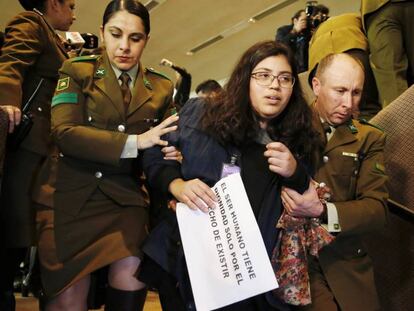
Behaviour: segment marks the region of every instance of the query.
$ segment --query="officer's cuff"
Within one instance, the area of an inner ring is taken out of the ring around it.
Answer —
[[[324,227],[330,232],[341,232],[341,228],[339,222],[338,212],[336,208],[335,204],[328,202],[327,204],[326,202],[327,210],[327,224],[323,224]]]
[[[127,139],[122,152],[120,158],[136,158],[138,154],[137,143],[137,135],[129,135]]]

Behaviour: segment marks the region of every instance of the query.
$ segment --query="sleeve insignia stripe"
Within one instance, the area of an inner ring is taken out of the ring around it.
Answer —
[[[60,104],[77,104],[78,102],[78,94],[76,93],[62,93],[58,94],[53,97],[51,106],[53,107]]]

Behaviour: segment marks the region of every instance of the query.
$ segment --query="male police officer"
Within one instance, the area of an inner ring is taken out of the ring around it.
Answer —
[[[326,143],[323,156],[323,162],[315,177],[318,182],[324,182],[332,191],[332,200],[327,204],[323,219],[327,224],[328,230],[336,235],[335,241],[320,250],[318,258],[312,257],[309,261],[309,269],[311,282],[312,304],[304,309],[321,311],[328,310],[358,311],[379,310],[380,308],[374,282],[372,262],[366,252],[361,240],[362,235],[384,226],[386,221],[386,201],[388,196],[385,184],[387,178],[384,172],[384,159],[383,155],[385,136],[381,131],[365,122],[352,120],[352,113],[358,108],[364,83],[364,73],[362,65],[349,54],[330,54],[321,60],[312,83],[316,99],[313,106],[315,117],[315,124]],[[284,189],[285,194],[291,198],[290,202],[294,210],[299,207],[300,202],[306,199],[306,192],[303,196],[290,189]]]

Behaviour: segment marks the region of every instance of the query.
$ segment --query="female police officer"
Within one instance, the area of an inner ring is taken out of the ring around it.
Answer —
[[[39,205],[38,217],[39,231],[39,251],[44,285],[47,296],[52,299],[47,304],[46,310],[85,310],[91,271],[110,264],[106,310],[138,310],[142,308],[146,297],[145,285],[137,280],[135,275],[140,264],[140,245],[145,235],[145,226],[147,222],[147,202],[140,178],[141,168],[141,150],[156,145],[167,145],[159,137],[177,128],[170,125],[178,120],[178,116],[172,116],[151,129],[154,120],[161,119],[171,102],[173,86],[168,79],[140,65],[140,58],[149,37],[150,26],[148,10],[136,0],[112,0],[104,12],[101,38],[106,48],[101,56],[88,56],[75,58],[64,63],[52,103],[52,136],[59,152],[57,156],[49,159],[49,169],[45,169],[41,175],[40,187],[34,198]]]
[[[31,187],[36,173],[46,157],[50,139],[50,103],[58,78],[58,71],[67,55],[65,50],[55,30],[68,31],[75,18],[74,14],[75,0],[19,0],[25,10],[13,18],[7,25],[5,40],[0,59],[0,104],[9,116],[9,132],[13,132],[16,125],[20,122],[21,110],[24,104],[31,96],[42,78],[43,82],[34,99],[30,112],[33,116],[33,125],[29,133],[24,138],[20,145],[7,150],[0,203],[1,253],[2,264],[0,266],[0,310],[13,310],[14,300],[12,293],[14,276],[19,264],[24,257],[26,248],[35,244],[35,213],[31,201]]]

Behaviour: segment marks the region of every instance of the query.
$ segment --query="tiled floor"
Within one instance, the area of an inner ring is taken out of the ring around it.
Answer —
[[[17,304],[16,311],[38,311],[38,304],[37,300],[33,297],[22,297],[19,295],[17,295]],[[162,311],[159,301],[157,293],[149,291],[147,297],[146,302],[144,307],[144,311]],[[103,311],[103,307],[102,309],[98,310]]]

